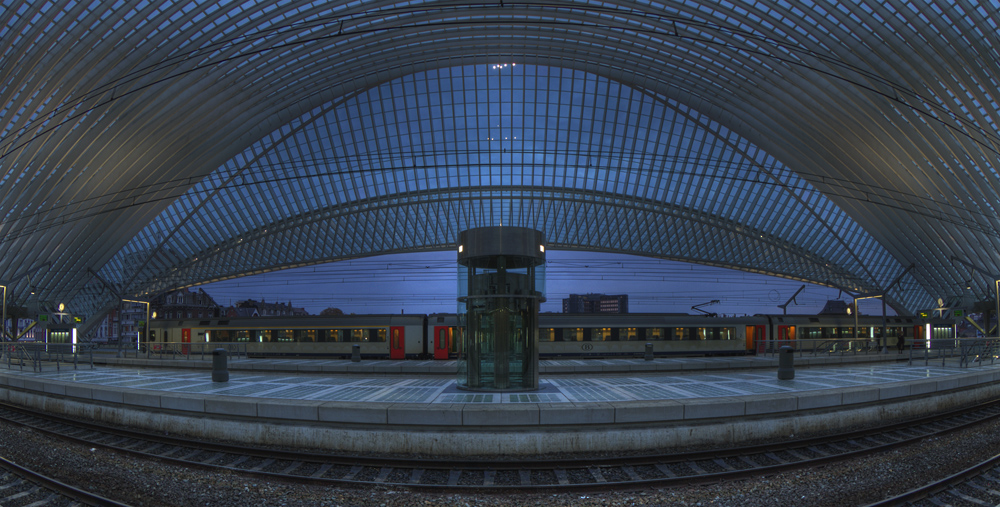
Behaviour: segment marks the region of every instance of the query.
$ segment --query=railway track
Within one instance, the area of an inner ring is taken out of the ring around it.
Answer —
[[[949,505],[997,505],[1000,500],[1000,454],[953,475],[880,502],[870,504],[865,507],[888,507],[902,506],[925,507]]]
[[[0,505],[7,507],[29,506],[36,507],[50,506],[55,507],[84,505],[106,507],[128,507],[128,506],[56,480],[32,470],[16,464],[4,458],[0,458]]]
[[[304,483],[367,486],[378,485],[442,491],[564,490],[578,491],[655,486],[663,487],[734,480],[815,466],[880,452],[981,423],[1000,416],[999,402],[913,421],[820,438],[802,439],[783,443],[696,452],[617,457],[587,457],[579,459],[533,459],[502,461],[455,459],[427,459],[355,456],[256,448],[147,434],[67,419],[0,404],[0,419],[75,442],[190,467],[229,470],[265,478]]]

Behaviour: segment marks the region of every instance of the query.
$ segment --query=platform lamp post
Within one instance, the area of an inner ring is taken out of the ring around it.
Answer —
[[[150,311],[150,302],[148,301],[131,300],[127,299],[122,299],[123,302],[137,303],[146,305],[146,317],[144,329],[144,341],[148,344],[149,323]],[[121,348],[121,340],[119,336],[119,348]],[[137,351],[139,345],[137,342]],[[137,337],[138,340],[138,334]]]
[[[6,341],[6,335],[7,337],[6,328],[6,295],[7,287],[3,285],[0,285],[0,289],[1,287],[3,292],[2,299],[2,321],[0,321],[0,337],[0,341]]]
[[[885,311],[883,295],[870,295],[868,296],[853,296],[853,311],[855,319],[854,334],[854,339],[858,340],[858,332],[859,322],[858,318],[859,312],[857,304],[860,300],[876,298],[883,298],[883,320],[882,331],[880,341],[883,348],[886,347],[885,336],[886,329],[885,322]]]
[[[7,336],[6,323],[6,297],[7,287],[3,285],[0,285],[0,289],[1,287],[3,292],[2,299],[2,320],[0,320],[0,337],[0,341],[6,341]]]
[[[997,310],[995,315],[997,316],[997,337],[1000,337],[1000,280],[993,280],[993,283],[996,288],[996,299],[994,299],[997,305]],[[990,323],[987,321],[986,326],[987,330],[990,327]]]

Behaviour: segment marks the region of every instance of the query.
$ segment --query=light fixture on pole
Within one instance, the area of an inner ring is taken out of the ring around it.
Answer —
[[[7,336],[6,315],[6,297],[7,287],[4,285],[0,285],[3,291],[2,302],[2,320],[0,320],[0,337],[0,341],[6,341]]]
[[[853,305],[855,321],[854,332],[854,339],[858,340],[858,331],[859,323],[858,319],[859,311],[857,305],[858,301],[866,299],[879,298],[883,298],[884,295],[879,295],[857,296],[853,296]],[[878,345],[884,345],[885,336],[885,310],[883,304],[883,330],[880,339],[883,343]]]
[[[67,314],[65,311],[65,304],[63,303],[59,303],[56,314],[59,318],[59,323],[64,323],[65,321],[65,317]]]
[[[149,324],[150,312],[150,302],[148,301],[131,300],[127,299],[122,299],[123,302],[128,302],[142,304],[146,305],[146,316],[144,328],[144,341],[148,343]],[[137,335],[137,342],[138,340],[138,333]],[[138,349],[138,342],[137,347]]]

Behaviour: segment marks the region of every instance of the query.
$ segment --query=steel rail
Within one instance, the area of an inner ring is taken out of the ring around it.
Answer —
[[[22,478],[45,489],[89,506],[98,507],[129,507],[129,505],[115,501],[80,488],[75,487],[15,463],[0,456],[0,468],[12,474]]]
[[[864,507],[886,507],[904,505],[911,505],[919,501],[947,492],[957,486],[964,484],[990,470],[1000,467],[1000,453],[984,461],[952,475],[887,499],[869,504]],[[991,499],[994,504],[996,499]],[[940,502],[935,505],[942,505]]]
[[[550,459],[543,458],[506,461],[511,458],[476,459],[383,457],[344,455],[249,447],[142,433],[54,416],[0,403],[0,419],[33,428],[61,438],[189,467],[229,471],[294,482],[364,486],[378,485],[433,490],[530,490],[535,489],[596,490],[713,483],[812,467],[853,458],[907,445],[1000,417],[1000,402],[991,402],[915,420],[897,422],[881,427],[785,442],[704,451],[627,456]],[[327,476],[337,472],[339,477]]]

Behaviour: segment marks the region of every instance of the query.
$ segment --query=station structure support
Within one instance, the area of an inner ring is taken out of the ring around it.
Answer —
[[[527,228],[502,226],[470,229],[459,233],[458,259],[459,269],[459,324],[464,328],[458,362],[458,388],[487,391],[506,390],[538,390],[538,319],[539,305],[544,299],[544,275],[545,249],[542,232]]]

